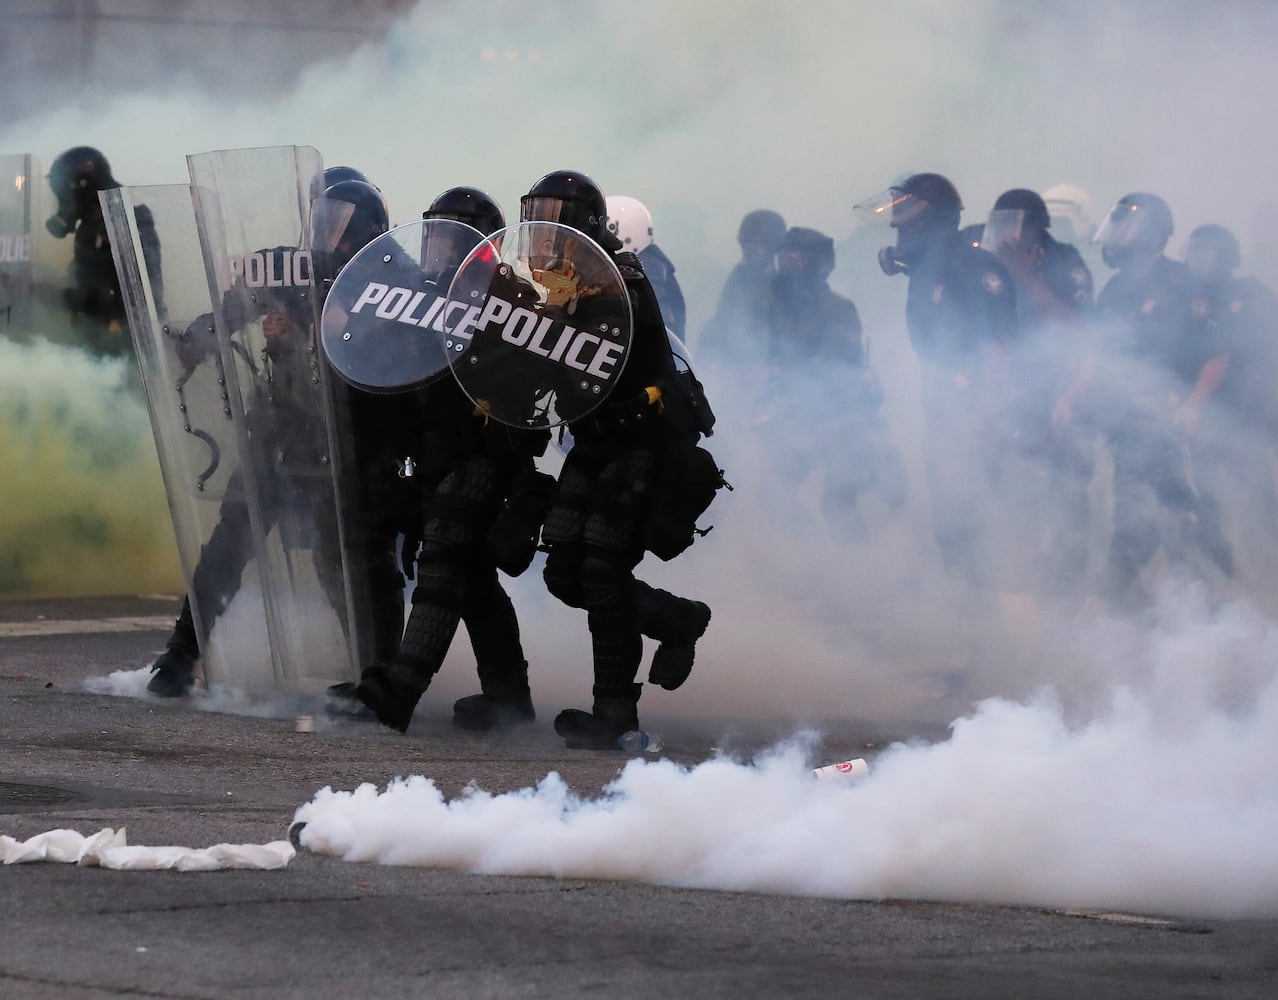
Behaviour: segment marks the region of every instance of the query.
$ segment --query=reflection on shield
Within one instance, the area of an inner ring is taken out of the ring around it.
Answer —
[[[458,266],[485,237],[477,230],[456,220],[430,219],[399,226],[372,241],[348,263],[334,281],[324,304],[321,324],[323,349],[332,367],[343,380],[360,389],[380,393],[410,390],[427,384],[449,369],[444,344],[446,293]]]
[[[22,154],[0,156],[0,330],[30,327],[33,283],[32,261],[33,241],[32,227],[33,211],[33,165],[31,156]]]
[[[186,185],[107,189],[100,195],[128,322],[136,348],[180,558],[208,682],[249,690],[275,675],[258,561],[248,558],[240,567],[201,558],[216,533],[226,538],[228,525],[244,526],[243,541],[251,547],[249,506],[241,470],[239,416],[231,405],[224,362],[217,339],[192,198],[202,196]],[[161,253],[157,262],[137,226],[137,206],[150,208]],[[232,619],[233,628],[212,628],[223,616]]]
[[[615,263],[602,248],[574,229],[553,223],[529,222],[503,229],[471,252],[450,284],[444,317],[448,363],[466,394],[489,416],[512,427],[555,426],[577,420],[601,404],[616,384],[631,350],[632,320],[629,296]]]

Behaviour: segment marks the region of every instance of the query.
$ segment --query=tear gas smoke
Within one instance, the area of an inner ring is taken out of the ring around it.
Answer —
[[[0,339],[0,538],[4,539],[4,561],[0,568],[0,595],[82,595],[120,593],[122,579],[133,593],[170,592],[181,585],[163,486],[141,394],[129,386],[131,360],[90,358],[80,352],[41,341],[23,345]]]
[[[494,796],[476,787],[450,802],[424,776],[398,780],[382,791],[368,784],[351,792],[324,790],[295,814],[303,847],[353,861],[460,868],[481,873],[634,880],[681,886],[857,898],[920,898],[1121,910],[1185,916],[1272,917],[1278,913],[1278,866],[1271,848],[1278,812],[1269,763],[1278,747],[1278,631],[1260,620],[1234,612],[1213,618],[1190,600],[1180,624],[1151,632],[1132,628],[1111,639],[1147,673],[1140,685],[1120,689],[1086,721],[1075,721],[1047,694],[1020,704],[992,698],[953,724],[950,740],[934,745],[894,744],[870,762],[870,776],[847,783],[812,779],[810,747],[798,740],[747,763],[719,757],[687,770],[669,762],[631,761],[599,799],[580,799],[553,773],[533,788]],[[1234,660],[1219,674],[1204,666],[1225,652]]]

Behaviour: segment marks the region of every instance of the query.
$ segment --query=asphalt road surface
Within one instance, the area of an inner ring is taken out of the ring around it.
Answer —
[[[944,903],[833,900],[763,894],[685,890],[622,882],[480,876],[455,871],[354,864],[302,852],[281,871],[123,872],[48,862],[0,868],[0,998],[97,998],[131,996],[199,998],[327,997],[781,997],[1270,998],[1278,996],[1278,921],[1158,920],[1138,915]],[[554,769],[579,793],[595,794],[618,773],[620,755],[566,751],[545,720],[516,734],[478,735],[457,731],[438,713],[416,721],[406,736],[358,722],[299,734],[294,719],[197,712],[189,703],[85,694],[83,679],[138,665],[161,645],[177,603],[170,598],[0,603],[0,833],[21,840],[58,827],[90,832],[124,826],[135,844],[263,843],[284,838],[293,812],[327,784],[339,789],[425,771],[450,797],[473,781],[494,792],[530,786]],[[718,729],[686,724],[665,733],[668,756],[691,765],[710,757]],[[846,734],[827,747],[832,760],[852,756],[867,734]]]

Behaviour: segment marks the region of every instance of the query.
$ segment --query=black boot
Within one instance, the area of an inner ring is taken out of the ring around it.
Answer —
[[[619,739],[625,732],[638,729],[637,704],[642,686],[634,683],[631,696],[602,696],[596,692],[592,713],[570,708],[561,711],[554,721],[555,732],[563,738],[568,749],[620,750]]]
[[[429,685],[429,678],[424,679],[410,668],[393,662],[384,664],[374,664],[364,669],[360,682],[355,689],[355,695],[377,718],[383,725],[403,733],[407,731],[417,703]]]
[[[689,677],[695,658],[695,642],[706,632],[711,616],[711,609],[704,603],[679,597],[636,581],[639,595],[638,605],[639,621],[642,633],[660,643],[653,656],[648,681],[667,690],[674,690],[681,686]]]
[[[151,667],[153,673],[147,685],[148,692],[164,698],[182,697],[188,695],[194,683],[195,667],[200,655],[189,598],[185,596],[181,610],[165,650],[153,663]]]
[[[454,705],[453,723],[459,727],[472,730],[488,730],[533,722],[536,718],[527,678],[527,664],[524,660],[515,670],[499,672],[481,668],[480,673],[482,693],[458,699]]]

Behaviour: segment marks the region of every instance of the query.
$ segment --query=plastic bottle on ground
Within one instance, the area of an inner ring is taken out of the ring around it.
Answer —
[[[624,733],[616,740],[619,748],[628,753],[638,753],[643,752],[656,753],[661,750],[662,744],[659,736],[642,730],[632,730]]]

